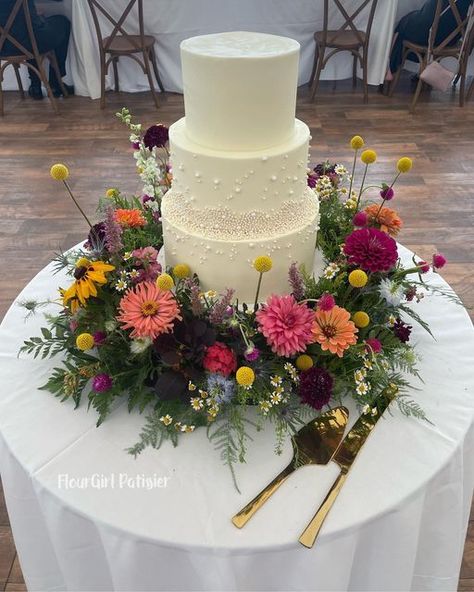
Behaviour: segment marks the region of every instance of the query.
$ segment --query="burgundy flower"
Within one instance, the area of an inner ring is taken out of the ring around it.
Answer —
[[[396,264],[398,257],[397,246],[395,240],[385,233],[375,228],[371,227],[353,231],[345,240],[344,251],[348,258],[348,262],[372,273],[390,271]]]
[[[138,142],[132,142],[132,148],[135,150],[139,150],[140,148],[140,143]]]
[[[382,190],[380,193],[381,198],[387,201],[388,201],[392,200],[395,194],[394,189],[386,185],[384,185]]]
[[[93,334],[94,342],[95,345],[99,345],[103,343],[107,337],[105,332],[101,331],[98,331]]]
[[[440,253],[438,253],[433,255],[432,264],[435,269],[439,269],[443,267],[447,262],[446,258]]]
[[[310,188],[314,189],[316,186],[318,178],[312,173],[308,173],[307,180],[307,184]]]
[[[376,354],[381,352],[382,350],[382,345],[380,341],[378,339],[374,338],[370,338],[366,340],[365,339],[366,347],[366,351],[376,353]]]
[[[354,226],[361,227],[363,227],[367,225],[368,218],[367,214],[363,211],[361,211],[354,215],[352,222]]]
[[[87,241],[84,244],[84,248],[88,250],[95,250],[100,251],[104,248],[105,244],[105,235],[106,225],[103,221],[93,225],[89,232]]]
[[[158,124],[150,127],[146,132],[143,140],[146,147],[151,150],[155,147],[164,147],[169,139],[169,131],[167,127],[162,124]]]
[[[430,265],[425,261],[418,261],[417,264],[419,267],[422,274],[429,272],[430,268]]]
[[[409,341],[412,329],[412,326],[404,323],[401,319],[397,319],[395,323],[392,328],[394,333],[402,343],[406,343]]]
[[[92,385],[92,389],[98,393],[102,393],[107,391],[111,389],[113,382],[111,378],[108,374],[103,373],[96,375],[93,379]]]
[[[413,301],[417,294],[417,291],[415,286],[412,286],[406,290],[405,293],[405,297],[408,302],[409,302]]]
[[[319,410],[328,403],[332,395],[333,387],[333,377],[323,368],[314,366],[304,371],[300,374],[298,393],[302,402],[315,409]]]

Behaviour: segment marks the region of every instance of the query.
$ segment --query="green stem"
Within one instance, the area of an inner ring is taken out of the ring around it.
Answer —
[[[356,207],[356,211],[358,211],[362,194],[366,177],[368,169],[369,164],[366,164],[362,181],[361,187],[358,198]]]
[[[88,224],[91,229],[93,229],[93,227],[91,223],[79,204],[75,198],[69,185],[66,180],[62,180],[68,192],[74,203]]]
[[[256,294],[254,306],[254,312],[256,312],[258,307],[258,299],[260,291],[262,280],[263,273],[261,272],[259,276],[259,277]]]
[[[349,192],[349,199],[351,198],[351,194],[356,165],[358,151],[356,148],[354,156],[351,178]]]

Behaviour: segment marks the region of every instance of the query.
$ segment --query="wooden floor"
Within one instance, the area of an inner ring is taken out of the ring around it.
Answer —
[[[160,111],[154,110],[149,93],[109,95],[106,111],[99,111],[98,103],[85,98],[72,98],[61,103],[61,116],[53,116],[48,102],[21,101],[17,93],[6,93],[5,117],[0,122],[0,273],[1,280],[0,319],[21,288],[47,263],[58,249],[66,249],[82,240],[87,230],[82,219],[58,185],[49,179],[48,169],[55,162],[64,162],[71,168],[71,183],[85,210],[93,214],[98,197],[111,185],[133,193],[138,187],[126,132],[113,114],[125,105],[146,125],[160,121],[168,125],[183,115],[183,101],[181,95],[163,94]],[[369,105],[364,105],[359,91],[354,92],[348,83],[323,83],[316,104],[309,103],[307,89],[300,88],[297,115],[311,127],[313,137],[311,155],[314,163],[327,159],[348,163],[351,156],[346,142],[356,133],[363,135],[368,145],[377,150],[379,158],[371,180],[391,182],[397,158],[406,154],[414,159],[414,171],[401,179],[393,203],[406,223],[400,241],[427,259],[436,250],[443,252],[451,262],[442,273],[470,308],[474,306],[474,100],[463,109],[458,108],[456,97],[433,92],[424,96],[415,115],[409,115],[407,108],[410,97],[410,80],[406,77],[396,96],[390,99],[372,90]],[[0,488],[0,590],[13,591],[26,590],[16,555],[3,496]],[[461,574],[459,590],[474,592],[474,513],[471,517]]]

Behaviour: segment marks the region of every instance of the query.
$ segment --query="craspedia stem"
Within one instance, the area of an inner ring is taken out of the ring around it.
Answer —
[[[71,198],[78,209],[79,211],[82,215],[91,229],[93,229],[93,226],[85,213],[75,198],[71,189],[69,185],[66,180],[62,180]]]

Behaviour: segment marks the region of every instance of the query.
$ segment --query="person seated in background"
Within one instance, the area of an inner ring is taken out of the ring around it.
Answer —
[[[399,22],[395,30],[394,41],[390,56],[390,63],[386,78],[387,81],[391,80],[395,72],[400,68],[403,54],[403,42],[406,40],[423,46],[427,46],[429,41],[429,32],[434,20],[437,6],[438,0],[427,0],[423,6],[418,10],[413,11],[403,17]],[[450,5],[449,0],[442,0],[442,10],[445,10],[440,19],[435,44],[439,44],[455,30],[457,26],[457,22]],[[456,0],[456,6],[462,19],[466,17],[470,6],[474,0]],[[459,36],[451,40],[450,45],[454,44],[459,40]]]
[[[42,53],[53,50],[56,56],[62,78],[66,75],[66,61],[71,27],[68,19],[62,15],[53,15],[46,18],[39,14],[33,0],[27,0],[31,17],[32,25],[39,52]],[[26,19],[21,8],[16,17],[10,34],[21,44],[31,51],[31,45],[26,24]],[[28,68],[30,80],[29,96],[38,100],[43,98],[40,79],[32,69]],[[0,26],[5,26],[17,0],[0,0]],[[50,65],[49,80],[54,97],[62,96],[62,90],[53,68]],[[7,40],[2,49],[1,55],[16,55],[21,53],[17,47]],[[68,92],[73,94],[73,88],[66,85]],[[31,60],[32,65],[36,66],[36,62]]]

